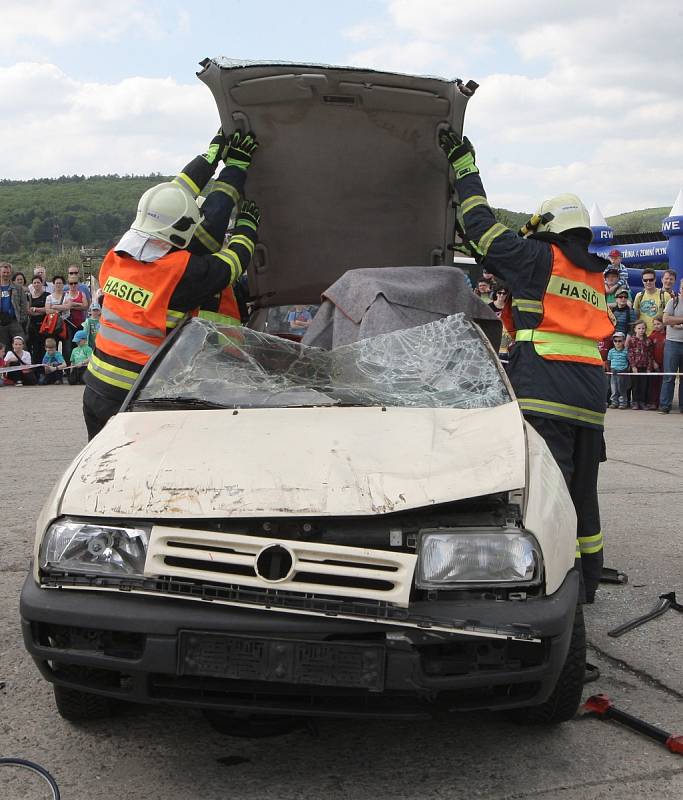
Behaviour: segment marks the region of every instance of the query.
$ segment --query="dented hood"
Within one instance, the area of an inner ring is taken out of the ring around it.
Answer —
[[[259,243],[249,268],[249,289],[261,306],[319,302],[321,293],[350,268],[428,265],[453,263],[448,246],[453,240],[454,218],[447,162],[438,145],[438,129],[450,125],[461,134],[467,98],[453,81],[351,68],[289,64],[240,64],[219,58],[203,60],[199,77],[212,91],[224,130],[253,130],[260,143],[247,178],[246,195],[262,208]]]
[[[197,518],[301,515],[305,516],[362,515],[389,513],[524,487],[526,454],[522,417],[516,402],[492,408],[471,410],[436,408],[312,408],[130,412],[117,414],[83,452],[61,499],[60,514],[83,516],[142,518]]]

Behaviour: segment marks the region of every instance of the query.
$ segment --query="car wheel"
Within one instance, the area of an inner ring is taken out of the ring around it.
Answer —
[[[566,660],[552,694],[545,703],[527,708],[515,709],[508,712],[509,718],[520,724],[555,724],[571,720],[578,710],[583,690],[586,659],[586,642],[583,609],[579,604],[576,610],[571,640]]]
[[[112,702],[106,697],[54,684],[53,689],[56,706],[61,717],[66,720],[74,722],[106,718],[112,714]],[[65,678],[76,675],[76,670],[82,677],[81,667],[71,666],[61,668],[57,674]]]

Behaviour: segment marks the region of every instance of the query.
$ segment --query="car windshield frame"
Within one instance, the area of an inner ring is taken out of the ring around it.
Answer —
[[[461,313],[431,323],[362,340],[328,351],[240,326],[224,326],[199,318],[189,318],[154,359],[126,404],[127,410],[148,410],[171,407],[237,409],[342,406],[448,408],[485,408],[505,404],[512,399],[503,370],[490,344],[477,325]]]

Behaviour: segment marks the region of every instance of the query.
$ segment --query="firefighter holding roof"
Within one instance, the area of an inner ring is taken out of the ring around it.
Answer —
[[[587,250],[592,238],[588,212],[577,196],[568,193],[546,201],[518,235],[496,221],[485,194],[471,143],[449,130],[440,133],[440,144],[453,170],[467,237],[485,267],[511,289],[503,315],[504,326],[516,342],[511,350],[509,375],[526,421],[543,437],[564,475],[577,515],[577,566],[582,576],[582,600],[592,604],[601,575],[603,562],[603,545],[597,492],[598,464],[604,457],[603,427],[606,402],[604,368],[596,342],[612,333],[614,328],[607,309],[603,279],[604,261]]]
[[[258,144],[253,134],[235,132],[228,138],[220,129],[205,153],[193,159],[176,178],[148,189],[140,198],[136,217],[131,227],[104,259],[99,276],[103,294],[103,308],[93,356],[89,362],[83,399],[83,410],[89,439],[93,438],[117,411],[143,368],[171,328],[175,327],[187,313],[205,304],[209,306],[229,287],[235,283],[246,269],[254,251],[260,212],[254,203],[243,201],[230,242],[223,244],[231,213],[243,192],[247,170]],[[222,159],[224,164],[201,211],[196,201]]]

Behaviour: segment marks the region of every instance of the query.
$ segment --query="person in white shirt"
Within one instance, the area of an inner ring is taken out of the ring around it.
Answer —
[[[30,367],[32,362],[30,353],[24,349],[25,345],[23,337],[18,335],[13,337],[12,342],[12,349],[6,353],[4,361],[5,366],[10,367],[16,367],[23,365]],[[29,369],[18,371],[14,371],[6,373],[5,378],[17,386],[26,385],[34,385],[38,382],[33,370]]]

